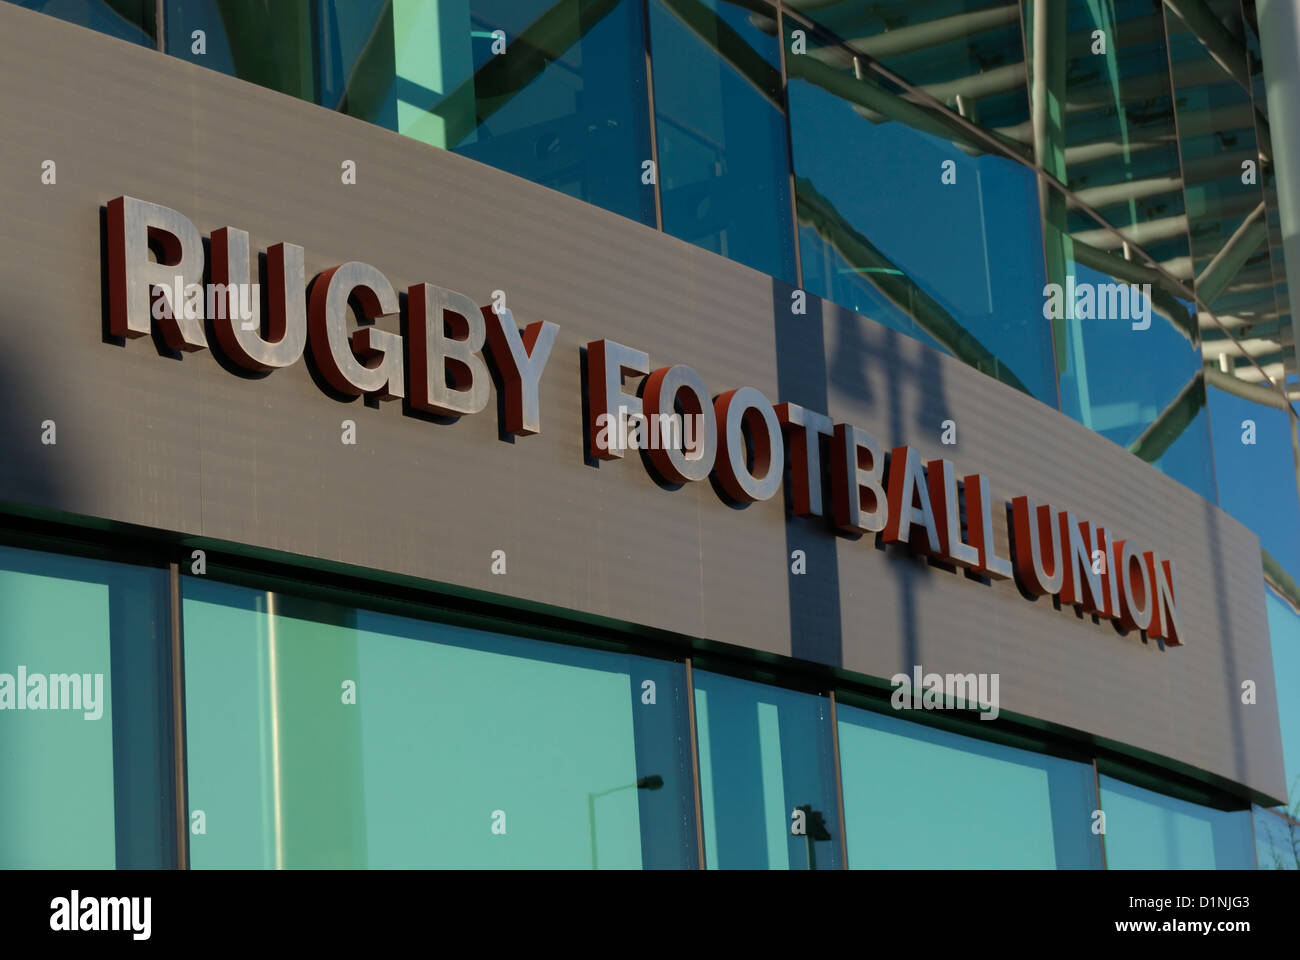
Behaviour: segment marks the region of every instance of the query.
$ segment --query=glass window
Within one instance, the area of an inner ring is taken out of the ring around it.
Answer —
[[[156,45],[155,0],[10,0],[18,5],[127,41],[152,48]]]
[[[1259,869],[1292,870],[1300,869],[1300,824],[1269,810],[1254,806],[1253,811],[1257,861]]]
[[[1057,402],[1049,324],[1043,317],[1044,255],[1035,175],[1031,169],[997,154],[937,113],[924,109],[885,79],[873,79],[865,65],[842,48],[807,37],[807,53],[794,53],[787,20],[788,94],[803,283],[809,291],[931,344],[1055,407]]]
[[[1036,149],[1044,168],[1131,240],[1138,243],[1179,280],[1192,280],[1182,182],[1164,30],[1159,9],[1146,0],[1059,0],[1053,3],[1024,3],[1026,42],[1033,71],[1035,48],[1044,54],[1044,71],[1036,72],[1033,94],[1044,98],[1034,130]]]
[[[1105,847],[1107,867],[1111,869],[1254,869],[1256,865],[1250,810],[1223,811],[1152,791],[1103,774],[1100,779],[1102,809],[1105,814]]]
[[[0,546],[0,778],[0,868],[154,868],[174,866],[177,837],[171,776],[169,639],[165,571]]]
[[[1300,503],[1297,499],[1295,460],[1292,453],[1289,415],[1285,411],[1255,403],[1212,386],[1207,391],[1215,455],[1215,463],[1220,505],[1259,537],[1261,544],[1293,578],[1300,578]]]
[[[829,699],[697,670],[694,679],[706,864],[711,869],[836,869],[842,864],[830,721]]]
[[[1288,791],[1288,806],[1293,816],[1300,815],[1300,615],[1287,603],[1269,590],[1265,592],[1274,668],[1274,677],[1277,690],[1285,775]]]
[[[894,75],[915,86],[1029,156],[1027,73],[1024,66],[1025,44],[1021,34],[1020,10],[1008,0],[859,0],[786,0],[785,8],[807,17],[846,43],[854,51],[880,62]]]
[[[1101,867],[1101,845],[1092,831],[1096,796],[1094,772],[1090,765],[962,736],[947,731],[839,703],[839,745],[850,868],[1009,868],[1036,869]]]
[[[694,867],[697,848],[682,665],[490,633],[186,577],[184,605],[189,793],[192,816],[203,810],[207,833],[192,837],[191,862],[195,867],[576,868]]]
[[[1185,298],[1187,292],[1136,252],[1125,257],[1125,242],[1119,234],[1082,211],[1071,211],[1058,187],[1045,189],[1045,230],[1052,287],[1041,308],[1052,320],[1058,346],[1061,408],[1064,413],[1130,451],[1210,501],[1217,499],[1195,303]]]
[[[651,0],[649,5],[660,188],[665,231],[790,283],[795,283],[788,158],[779,50],[774,13],[756,0]]]
[[[637,0],[436,0],[290,0],[269,4],[244,0],[167,0],[168,53],[368,121],[461,154],[648,224],[655,223],[653,185],[642,182],[642,163],[651,159],[642,13]],[[193,31],[204,30],[204,52],[198,53]]]

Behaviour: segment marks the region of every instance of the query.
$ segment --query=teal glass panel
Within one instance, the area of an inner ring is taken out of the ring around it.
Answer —
[[[8,0],[21,6],[124,40],[147,47],[155,47],[156,29],[155,21],[156,5],[155,0]]]
[[[1255,806],[1253,810],[1257,864],[1260,870],[1300,870],[1300,823],[1271,811]]]
[[[1222,811],[1158,793],[1103,774],[1100,778],[1101,807],[1105,815],[1105,839],[1106,861],[1108,869],[1254,869],[1256,865],[1250,810]]]
[[[642,181],[642,164],[651,158],[642,12],[636,0],[291,0],[268,4],[259,0],[167,0],[168,53],[347,114],[474,159],[647,224],[655,223],[654,186]],[[202,53],[196,47],[196,30],[204,31]]]
[[[999,154],[968,132],[955,127],[946,113],[922,108],[907,92],[872,73],[844,49],[809,34],[807,52],[787,54],[789,112],[803,282],[808,291],[942,349],[982,371],[1055,407],[1058,401],[1049,322],[1044,319],[1042,292],[1047,278],[1035,174],[1030,168]],[[787,20],[787,51],[793,42]]]
[[[693,867],[697,857],[682,665],[483,632],[186,577],[184,600],[190,815],[203,810],[206,832],[192,837],[191,862],[195,867],[578,868]]]
[[[694,679],[706,864],[709,869],[836,869],[842,864],[830,721],[829,699],[697,670]]]
[[[1102,846],[1092,831],[1096,794],[1093,768],[1089,765],[968,737],[842,704],[838,705],[840,759],[850,868],[1027,869],[1100,868]]]
[[[177,836],[170,780],[170,710],[164,698],[167,685],[166,573],[158,570],[0,546],[0,784],[0,868],[66,868],[161,867],[173,865]]]
[[[651,0],[649,6],[660,186],[664,228],[667,232],[790,283],[795,283],[792,214],[789,192],[789,167],[780,60],[774,12],[757,0]]]
[[[1265,593],[1272,652],[1275,683],[1277,687],[1278,708],[1283,750],[1284,767],[1288,792],[1288,807],[1293,817],[1300,813],[1300,615],[1269,589]]]

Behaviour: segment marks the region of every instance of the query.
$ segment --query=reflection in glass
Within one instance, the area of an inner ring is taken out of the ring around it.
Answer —
[[[183,580],[190,808],[205,812],[208,832],[191,840],[191,860],[195,867],[300,867],[625,868],[693,866],[696,853],[683,668],[676,664],[483,632],[188,578]]]
[[[1255,806],[1253,810],[1257,865],[1260,870],[1300,870],[1300,823],[1271,811]]]
[[[650,158],[642,18],[636,0],[288,0],[271,4],[247,0],[167,0],[167,52],[456,152],[648,224],[655,222],[653,187],[642,182],[642,162]],[[195,29],[205,30],[206,52],[197,55],[191,37]]]
[[[170,785],[170,744],[163,741],[170,724],[165,701],[169,685],[165,571],[0,546],[0,728],[0,868],[51,869],[161,868],[174,865],[176,837]]]
[[[1182,5],[1180,14],[1165,10],[1186,186],[1191,249],[1197,296],[1220,321],[1202,323],[1205,362],[1251,384],[1265,382],[1258,368],[1241,355],[1243,344],[1276,380],[1282,381],[1282,347],[1277,341],[1279,311],[1275,294],[1264,187],[1269,172],[1258,169],[1264,160],[1255,129],[1260,119],[1254,106],[1240,5],[1223,6],[1216,12],[1206,5]]]
[[[1090,765],[980,740],[838,703],[839,745],[850,868],[970,868],[1085,869],[1101,867],[1101,846],[1091,829],[1095,798],[1094,771]]]
[[[838,869],[841,863],[829,699],[697,670],[693,672],[706,862],[709,869]]]
[[[1112,440],[1212,502],[1217,501],[1195,306],[1177,283],[1136,254],[1125,258],[1122,237],[1080,212],[1069,213],[1064,195],[1055,187],[1045,185],[1044,224],[1049,274],[1061,295],[1057,309],[1048,303],[1056,336],[1062,412]]]
[[[1106,818],[1105,850],[1107,867],[1111,869],[1254,869],[1256,865],[1250,810],[1223,811],[1154,792],[1103,774],[1100,778],[1101,806]]]
[[[1034,133],[1034,149],[1044,168],[1132,242],[1140,244],[1169,273],[1182,281],[1191,281],[1183,190],[1163,26],[1159,10],[1147,0],[1058,0],[1052,3],[1024,2],[1026,41],[1032,73],[1033,120],[1024,131]],[[1044,70],[1033,69],[1041,56]]]
[[[752,0],[651,0],[649,5],[660,187],[665,231],[788,282],[795,283],[788,160],[778,44],[773,13]]]
[[[1254,128],[1259,151],[1258,176],[1265,204],[1274,301],[1275,317],[1258,316],[1249,334],[1252,338],[1266,338],[1266,342],[1256,345],[1252,351],[1265,364],[1277,362],[1269,354],[1280,352],[1284,368],[1291,371],[1292,392],[1300,399],[1300,392],[1295,390],[1295,342],[1284,255],[1284,241],[1278,195],[1276,169],[1268,113],[1267,92],[1254,5],[1242,5],[1247,14],[1243,21],[1254,110]],[[1291,342],[1287,344],[1287,331],[1291,331]],[[1268,313],[1268,303],[1264,301],[1264,311]],[[1241,331],[1238,335],[1244,337],[1247,331]]]
[[[869,4],[856,0],[788,0],[785,6],[813,20],[855,51],[879,62],[897,77],[919,88],[971,122],[976,123],[1025,156],[1032,156],[1025,130],[1028,118],[1027,80],[1019,11],[1015,3],[1007,0],[878,0]]]
[[[788,56],[790,113],[804,286],[818,295],[945,350],[973,366],[1052,405],[1057,402],[1048,323],[1043,319],[1042,290],[1045,280],[1040,217],[1033,173],[1013,160],[983,152],[979,143],[886,83],[869,78],[860,63],[837,46],[817,43],[810,35],[808,53]]]
[[[155,14],[157,0],[8,0],[19,6],[34,10],[126,41],[152,48],[156,42]]]

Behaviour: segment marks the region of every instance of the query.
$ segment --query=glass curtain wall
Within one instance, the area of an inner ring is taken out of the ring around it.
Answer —
[[[643,17],[638,0],[320,0],[285,0],[271,4],[252,0],[167,0],[166,11],[167,50],[170,54],[347,114],[474,159],[647,224],[655,224],[654,178],[645,178],[643,164],[651,162]]]
[[[0,546],[0,791],[0,868],[162,868],[176,865],[176,819],[171,781],[170,645],[166,570]]]
[[[1106,816],[1105,848],[1107,868],[1115,869],[1255,869],[1256,863],[1250,809],[1228,811],[1215,809],[1163,794],[1103,774],[1100,778],[1101,807]]]
[[[1051,869],[1099,869],[1102,865],[1102,850],[1093,815],[1097,795],[1092,765],[981,740],[841,703],[838,707],[839,735],[849,867],[857,869],[992,868]]]
[[[828,698],[698,670],[693,672],[706,862],[709,869],[837,869],[843,865]]]
[[[193,867],[692,868],[698,859],[683,664],[495,634],[188,577],[183,580],[189,802],[191,819],[202,821],[202,832],[190,831]]]

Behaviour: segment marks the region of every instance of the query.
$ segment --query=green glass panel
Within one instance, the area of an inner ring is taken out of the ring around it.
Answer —
[[[1103,774],[1100,778],[1101,802],[1106,824],[1105,843],[1107,867],[1111,869],[1253,869],[1256,865],[1250,810],[1222,811],[1158,793]]]
[[[967,737],[841,704],[838,708],[839,744],[850,868],[1018,868],[1023,869],[1100,868],[1101,846],[1092,829],[1096,793],[1092,766]]]
[[[191,811],[204,810],[207,833],[191,838],[193,866],[305,867],[624,868],[693,866],[696,850],[682,667],[678,664],[482,632],[186,578],[184,604]]]
[[[78,868],[159,867],[173,864],[176,835],[168,775],[170,714],[165,703],[165,573],[157,570],[0,547],[0,778],[0,868]]]
[[[706,862],[709,869],[836,869],[841,860],[828,699],[697,670],[694,677]]]

